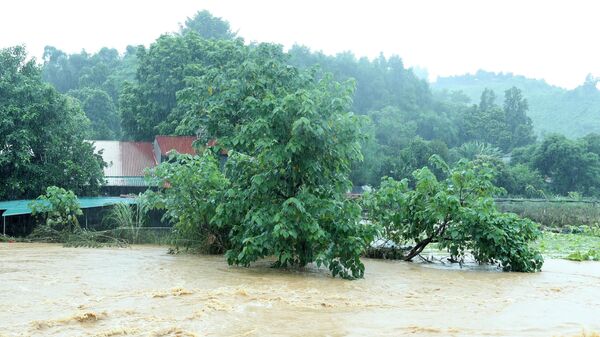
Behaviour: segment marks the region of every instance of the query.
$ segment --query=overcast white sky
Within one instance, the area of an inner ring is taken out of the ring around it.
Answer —
[[[588,72],[600,77],[600,1],[589,0],[547,1],[486,0],[342,1],[311,0],[295,1],[236,1],[190,0],[144,1],[108,0],[97,1],[69,0],[8,0],[0,5],[0,48],[24,43],[31,54],[40,59],[44,45],[52,45],[70,53],[84,49],[93,53],[104,45],[122,50],[129,44],[149,44],[162,33],[176,31],[179,24],[199,10],[206,9],[230,22],[232,28],[248,41],[275,42],[288,47],[296,43],[331,54],[351,49],[357,56],[400,55],[407,66],[426,67],[432,77],[462,74],[480,69],[509,72],[543,79],[552,84],[572,89],[583,81]]]

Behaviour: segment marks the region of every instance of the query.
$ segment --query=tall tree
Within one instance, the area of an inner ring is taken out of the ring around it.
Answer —
[[[102,181],[104,163],[99,155],[95,154],[92,143],[84,141],[86,127],[90,123],[83,112],[73,99],[59,93],[51,86],[43,82],[40,69],[33,60],[27,61],[26,51],[22,46],[0,50],[0,127],[0,199],[14,199],[35,197],[41,194],[48,186],[55,185],[72,190],[78,194],[89,195],[97,192]]]
[[[490,109],[495,106],[495,102],[496,96],[494,91],[488,88],[485,88],[481,95],[479,107],[480,110],[485,111]]]
[[[89,138],[96,140],[106,140],[119,139],[121,135],[120,120],[115,106],[109,95],[105,91],[98,89],[84,88],[79,90],[73,90],[68,92],[69,95],[79,100],[84,111],[91,122]]]
[[[591,132],[600,132],[600,121],[597,117],[600,113],[600,91],[595,82],[593,76],[588,76],[579,87],[569,90],[551,85],[540,79],[534,79],[510,73],[493,73],[480,70],[475,74],[447,77],[440,77],[431,85],[434,91],[445,90],[461,90],[474,102],[478,100],[484,88],[489,88],[498,93],[503,93],[507,88],[518,87],[527,98],[529,108],[527,114],[532,120],[535,132],[538,135],[561,133],[571,138],[582,137]],[[499,96],[498,99],[504,99]]]
[[[550,185],[551,190],[558,194],[565,195],[569,192],[575,191],[588,195],[594,195],[600,193],[600,158],[596,153],[587,151],[587,144],[583,141],[577,141],[568,139],[561,135],[550,135],[537,147],[533,155],[532,162],[532,166],[545,176],[551,180]]]
[[[533,143],[535,140],[535,135],[533,129],[533,123],[526,113],[528,110],[528,102],[523,96],[521,90],[515,87],[513,87],[505,91],[504,108],[505,116],[509,131],[512,135],[511,148],[518,147]]]
[[[204,10],[202,11],[198,11],[192,18],[188,17],[184,25],[180,27],[181,33],[184,34],[191,32],[195,32],[204,38],[211,39],[233,39],[236,37],[236,33],[231,31],[230,24],[221,18],[213,16],[209,11]]]
[[[280,46],[263,44],[241,48],[246,55],[244,63],[224,71],[219,67],[211,66],[179,97],[188,102],[190,120],[203,129],[203,140],[218,139],[218,144],[229,149],[229,159],[224,170],[231,184],[224,195],[226,199],[218,206],[215,221],[222,226],[232,226],[230,237],[232,246],[226,255],[229,263],[245,265],[267,256],[276,256],[275,267],[302,266],[312,262],[327,265],[334,275],[351,278],[363,276],[364,270],[360,257],[370,239],[368,226],[360,224],[360,207],[344,195],[352,187],[348,178],[351,162],[360,157],[360,123],[357,117],[348,112],[351,103],[352,85],[333,82],[330,77],[319,78],[290,66]]]
[[[118,97],[125,81],[134,81],[137,62],[135,54],[136,48],[128,46],[126,53],[121,57],[116,49],[103,48],[95,54],[90,54],[84,51],[69,55],[51,46],[46,46],[44,54],[44,63],[42,69],[42,77],[61,92],[67,93],[81,101],[84,112],[92,122],[91,137],[97,139],[116,139],[120,137],[120,121],[117,113]]]
[[[122,126],[126,137],[140,140],[151,139],[157,134],[167,134],[182,133],[193,134],[197,130],[176,130],[184,116],[177,107],[177,93],[188,86],[185,81],[186,77],[203,73],[207,66],[220,66],[224,67],[229,63],[242,64],[244,55],[239,52],[243,42],[239,40],[206,40],[194,32],[182,36],[178,35],[164,35],[157,39],[147,50],[141,46],[137,52],[139,63],[136,77],[138,82],[126,84],[120,96],[120,108],[122,119]]]
[[[495,104],[496,95],[491,89],[485,89],[482,94],[479,106],[473,106],[464,116],[462,124],[462,137],[465,142],[474,141],[485,142],[497,147],[506,152],[510,152],[515,147],[527,145],[535,141],[535,137],[531,121],[526,114],[527,108],[527,102],[523,97],[520,90],[513,87],[505,92],[505,99],[503,108]]]

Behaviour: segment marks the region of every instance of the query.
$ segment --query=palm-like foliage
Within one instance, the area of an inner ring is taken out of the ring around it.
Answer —
[[[461,146],[454,149],[454,153],[457,159],[463,159],[472,160],[482,158],[491,158],[500,159],[503,155],[502,151],[497,147],[485,142],[474,141],[462,144]]]
[[[104,221],[119,229],[124,229],[130,231],[130,236],[132,243],[136,243],[138,240],[140,229],[146,224],[146,214],[147,208],[142,198],[137,198],[137,204],[133,205],[122,203],[117,204],[113,206],[104,219]]]

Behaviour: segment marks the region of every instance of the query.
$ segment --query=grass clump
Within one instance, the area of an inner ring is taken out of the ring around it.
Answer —
[[[565,257],[567,260],[576,261],[600,261],[600,249],[591,249],[587,251],[576,251],[570,254]]]

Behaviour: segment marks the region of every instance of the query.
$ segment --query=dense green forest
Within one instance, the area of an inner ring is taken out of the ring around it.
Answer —
[[[504,195],[537,196],[574,192],[594,197],[600,190],[595,174],[600,171],[600,153],[593,144],[597,136],[587,132],[596,130],[591,119],[600,96],[591,77],[579,88],[569,91],[550,86],[543,82],[516,76],[479,72],[476,76],[441,79],[432,87],[405,65],[400,57],[359,58],[349,52],[329,56],[298,44],[286,51],[279,45],[268,43],[247,43],[231,29],[228,22],[203,11],[187,19],[177,32],[162,35],[148,46],[130,46],[122,53],[108,46],[93,54],[85,52],[68,54],[54,47],[46,47],[40,67],[41,78],[51,84],[79,111],[83,111],[89,120],[79,132],[87,139],[151,140],[156,134],[199,135],[200,143],[242,132],[247,116],[243,106],[257,94],[277,84],[275,74],[259,78],[259,67],[252,62],[265,59],[287,65],[279,70],[311,74],[316,82],[331,78],[351,89],[349,111],[359,117],[361,155],[352,161],[351,180],[354,186],[378,186],[382,177],[413,180],[412,171],[429,165],[429,158],[435,154],[452,165],[461,159],[484,160],[493,164],[497,172],[496,183],[505,189]],[[255,84],[236,87],[239,92],[232,92],[230,86],[239,82],[222,82],[220,75],[238,71],[239,66],[256,69],[243,74]],[[226,91],[230,96],[229,101],[208,105],[212,96]],[[568,136],[587,136],[576,141],[545,132],[559,131]],[[563,165],[555,161],[564,158],[558,151],[566,151],[571,158]],[[224,114],[228,118],[221,120],[207,118],[216,114]],[[552,111],[540,109],[540,102],[553,107]],[[210,114],[198,117],[199,112],[210,110]],[[238,103],[240,93],[249,93]],[[35,195],[25,190],[21,195]],[[577,113],[569,116],[562,111]],[[567,163],[582,163],[576,167]]]
[[[552,133],[559,133],[571,138],[581,137],[593,132],[600,133],[600,91],[596,86],[599,80],[590,75],[575,89],[569,90],[550,85],[542,80],[532,79],[507,73],[494,73],[480,70],[473,75],[469,74],[460,76],[444,77],[439,78],[432,84],[432,88],[435,93],[442,96],[450,95],[454,92],[462,92],[470,102],[476,103],[485,87],[491,89],[498,93],[500,100],[505,89],[515,86],[523,91],[529,103],[529,110],[528,114],[532,120],[536,134],[541,135]]]
[[[118,139],[122,137],[121,125],[119,111],[119,95],[126,81],[134,81],[137,67],[136,48],[131,45],[122,56],[116,49],[108,48],[103,48],[95,54],[90,54],[84,51],[76,54],[68,54],[51,46],[47,46],[44,51],[43,58],[42,76],[44,80],[50,83],[60,92],[76,98],[91,122],[89,137],[99,140],[107,140]]]

